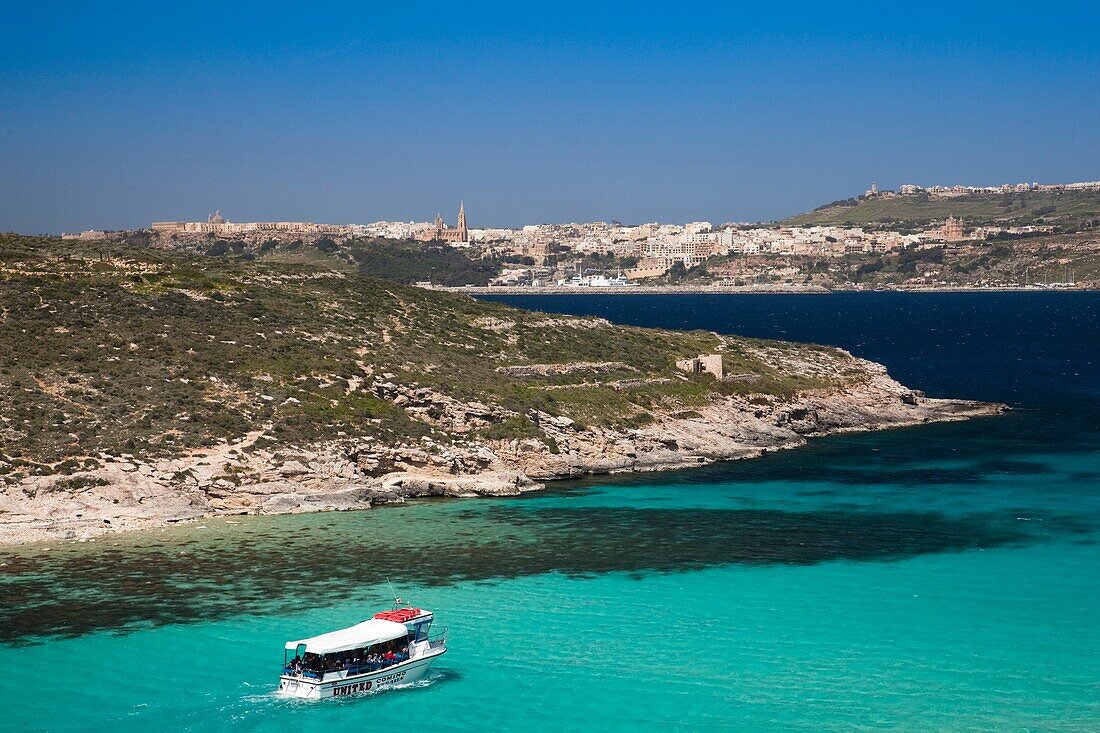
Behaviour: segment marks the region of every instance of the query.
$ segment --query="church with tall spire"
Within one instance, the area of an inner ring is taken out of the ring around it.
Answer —
[[[435,240],[454,243],[469,243],[469,233],[464,206],[464,202],[460,202],[457,227],[452,228],[445,224],[441,215],[437,215],[434,228],[422,234],[420,238],[425,241],[431,241]]]

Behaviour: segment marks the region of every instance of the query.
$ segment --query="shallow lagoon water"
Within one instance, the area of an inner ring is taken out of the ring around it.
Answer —
[[[928,296],[869,294],[849,296],[543,298],[521,304],[659,325],[689,326],[838,344],[887,364],[898,378],[930,393],[1003,400],[1020,408],[1004,417],[818,440],[800,450],[690,471],[596,479],[517,499],[425,502],[364,512],[222,520],[83,543],[0,550],[0,658],[10,672],[0,682],[7,728],[38,730],[324,730],[375,725],[434,730],[702,730],[881,729],[1096,730],[1100,725],[1100,370],[1100,298],[1092,294]],[[389,602],[386,578],[450,627],[451,647],[426,683],[411,689],[312,704],[272,697],[283,641],[349,624]]]

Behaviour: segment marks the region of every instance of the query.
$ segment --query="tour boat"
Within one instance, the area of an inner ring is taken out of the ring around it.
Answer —
[[[316,699],[354,694],[417,681],[425,675],[433,662],[446,651],[446,628],[434,635],[428,635],[434,617],[431,611],[409,607],[402,607],[376,614],[370,619],[349,627],[310,638],[286,642],[284,650],[284,663],[278,693],[290,697]]]

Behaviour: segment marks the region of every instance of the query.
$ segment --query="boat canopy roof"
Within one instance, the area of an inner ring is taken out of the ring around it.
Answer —
[[[294,650],[304,644],[306,652],[321,655],[365,647],[407,636],[408,630],[404,624],[377,618],[373,618],[347,628],[323,634],[310,638],[286,642],[285,650]]]

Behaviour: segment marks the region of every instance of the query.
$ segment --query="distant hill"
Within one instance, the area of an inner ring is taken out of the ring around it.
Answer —
[[[307,263],[334,268],[404,284],[426,281],[445,286],[484,285],[501,272],[500,264],[497,260],[473,258],[464,250],[436,242],[417,242],[376,237],[364,237],[338,241],[325,237],[310,240],[280,241],[273,239],[265,241],[247,241],[238,239],[154,240],[154,246],[210,257],[240,257],[248,261],[257,259]],[[144,246],[149,242],[128,240],[119,243],[128,246]]]
[[[483,285],[500,273],[500,267],[495,261],[471,258],[463,251],[445,244],[399,241],[377,238],[351,240],[335,246],[347,251],[356,264],[361,274],[407,284],[424,281],[446,286]]]
[[[1039,224],[1056,225],[1068,231],[1075,231],[1092,226],[1100,226],[1100,191],[1063,191],[1059,192],[1023,192],[1007,194],[973,194],[951,197],[923,194],[870,198],[860,197],[834,202],[786,220],[783,224],[799,226],[826,225],[888,225],[904,228],[922,227],[950,216],[960,217],[969,225],[1009,224],[1014,225]]]

